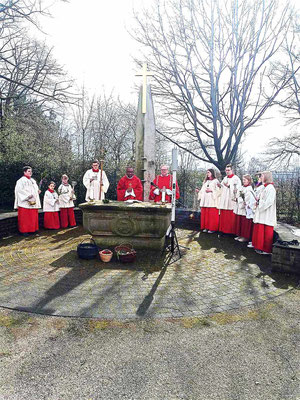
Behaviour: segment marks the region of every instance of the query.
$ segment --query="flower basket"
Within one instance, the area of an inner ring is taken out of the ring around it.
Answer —
[[[111,261],[112,255],[113,257],[113,253],[112,251],[108,249],[105,249],[101,251],[100,250],[99,254],[101,261],[106,262],[107,262]]]
[[[134,262],[136,258],[136,252],[133,248],[133,246],[129,243],[130,244],[123,243],[125,244],[120,244],[120,245],[115,247],[115,250],[117,257],[118,260],[123,263]]]

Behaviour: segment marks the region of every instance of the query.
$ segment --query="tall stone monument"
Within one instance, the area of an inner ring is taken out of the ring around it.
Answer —
[[[139,95],[136,130],[135,153],[135,162],[136,174],[142,181],[144,189],[144,195],[143,200],[148,202],[151,183],[155,177],[155,143],[156,129],[154,111],[151,90],[151,86],[147,84],[147,76],[153,76],[152,72],[147,71],[147,64],[143,64],[143,68],[141,73],[135,76],[143,76],[143,84],[140,89]]]

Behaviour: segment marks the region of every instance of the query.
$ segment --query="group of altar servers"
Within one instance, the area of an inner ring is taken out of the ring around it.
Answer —
[[[68,182],[68,176],[64,174],[57,193],[55,190],[55,184],[53,181],[49,182],[48,187],[44,195],[43,203],[44,219],[44,228],[49,229],[56,229],[76,226],[76,222],[74,214],[74,201],[76,198],[73,187]],[[38,231],[39,227],[38,209],[41,208],[40,195],[41,191],[36,182],[32,177],[32,169],[29,165],[23,168],[23,176],[17,182],[15,188],[15,199],[14,208],[18,210],[18,226],[20,233],[25,235]]]
[[[201,209],[201,228],[203,232],[213,233],[218,231],[224,234],[231,234],[236,236],[235,240],[242,242],[248,242],[248,247],[253,248],[260,254],[270,254],[272,250],[274,227],[276,224],[276,191],[273,183],[271,171],[265,171],[257,174],[258,180],[254,188],[251,176],[249,174],[242,176],[242,183],[238,176],[233,173],[232,165],[227,165],[225,170],[226,175],[221,182],[216,178],[214,169],[208,169],[206,177],[200,190],[198,190],[198,199]]]
[[[44,221],[44,228],[49,229],[57,229],[77,226],[74,213],[74,202],[76,198],[73,187],[68,183],[68,176],[64,174],[62,177],[62,181],[56,193],[55,187],[56,185],[54,181],[49,182],[48,187],[44,195],[43,203]],[[26,165],[23,169],[23,175],[17,182],[15,188],[15,201],[14,208],[18,210],[18,225],[20,233],[26,236],[30,233],[36,232],[39,228],[38,213],[38,209],[41,208],[40,195],[41,191],[36,182],[32,177],[32,168]],[[92,161],[92,168],[86,171],[83,177],[83,183],[86,189],[85,201],[103,200],[109,187],[109,182],[105,172],[100,166],[99,160]],[[134,200],[143,201],[143,188],[141,180],[135,175],[133,167],[127,167],[125,176],[122,177],[118,183],[117,190],[117,200],[121,201]],[[153,182],[155,186],[151,187],[149,199],[158,202],[162,200],[162,192],[164,192],[165,202],[170,202],[172,193],[172,177],[169,173],[168,166],[161,166],[161,174],[156,177]],[[176,199],[180,197],[177,181],[176,183]]]
[[[253,189],[251,175],[244,175],[241,182],[240,178],[233,173],[232,165],[227,165],[225,170],[226,175],[220,183],[213,169],[208,169],[201,189],[196,189],[201,210],[201,228],[203,232],[213,233],[218,231],[224,234],[236,235],[235,239],[241,242],[249,242],[247,247],[254,247],[257,252],[263,254],[270,254],[272,249],[274,227],[276,223],[276,192],[272,180],[272,173],[268,171],[258,173],[258,182]],[[44,228],[49,229],[56,229],[76,226],[74,211],[74,204],[75,196],[74,189],[68,182],[68,176],[64,174],[57,193],[55,189],[55,183],[51,181],[45,193],[43,202],[44,220]],[[15,190],[15,206],[18,210],[18,219],[19,231],[24,234],[35,232],[39,229],[38,222],[38,210],[41,206],[39,196],[40,190],[32,176],[32,169],[29,165],[23,168],[24,174],[17,182]],[[91,169],[87,170],[83,177],[83,183],[86,188],[86,201],[103,200],[109,187],[109,182],[105,172],[98,161],[94,159]],[[117,201],[135,200],[143,201],[143,188],[141,180],[135,175],[133,167],[126,167],[126,173],[119,181],[117,187]],[[152,183],[148,200],[171,202],[172,194],[172,176],[167,165],[162,165],[160,175],[156,176]],[[180,197],[178,185],[176,181],[176,200]]]

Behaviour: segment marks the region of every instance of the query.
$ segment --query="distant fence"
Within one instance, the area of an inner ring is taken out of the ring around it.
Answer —
[[[278,219],[284,222],[295,224],[300,224],[300,169],[293,171],[277,171],[273,172],[273,176],[275,187],[277,191],[277,213]]]

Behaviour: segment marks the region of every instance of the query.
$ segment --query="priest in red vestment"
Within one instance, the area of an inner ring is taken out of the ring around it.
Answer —
[[[169,174],[169,168],[167,165],[163,165],[162,167],[161,165],[161,175],[156,176],[153,182],[155,186],[152,185],[150,190],[149,199],[149,200],[153,200],[156,202],[161,202],[162,200],[162,191],[165,191],[165,201],[169,203],[171,203],[172,195],[172,175]],[[176,180],[176,200],[180,198],[179,188]]]
[[[117,188],[117,201],[136,200],[143,201],[143,188],[141,180],[136,176],[134,174],[134,169],[131,167],[127,167],[126,170],[126,175],[122,177],[118,183]]]

